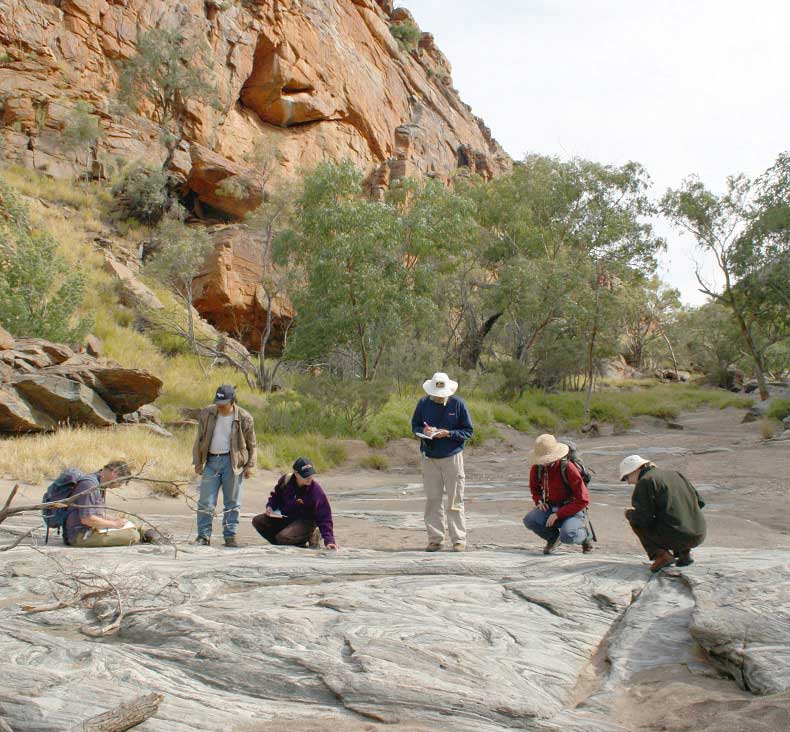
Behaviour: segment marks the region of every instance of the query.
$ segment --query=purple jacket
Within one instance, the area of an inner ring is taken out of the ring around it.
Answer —
[[[278,509],[290,522],[296,520],[304,520],[314,522],[319,529],[325,544],[331,544],[335,543],[333,532],[333,520],[329,500],[321,487],[315,480],[309,485],[301,487],[297,485],[295,477],[291,475],[282,475],[270,496],[267,506],[274,510]]]

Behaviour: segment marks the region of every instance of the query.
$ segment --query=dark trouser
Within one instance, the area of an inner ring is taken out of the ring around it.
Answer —
[[[639,539],[649,558],[653,561],[661,551],[670,551],[678,555],[689,552],[693,548],[699,546],[705,540],[705,535],[697,536],[684,535],[669,527],[658,525],[650,527],[639,527],[631,524],[631,528]]]
[[[271,544],[303,546],[307,544],[316,526],[315,522],[298,519],[292,521],[286,518],[276,518],[261,514],[252,518],[252,524],[259,534]]]

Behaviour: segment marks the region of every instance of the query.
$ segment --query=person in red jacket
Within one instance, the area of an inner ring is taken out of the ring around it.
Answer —
[[[524,525],[546,541],[542,552],[549,555],[561,544],[581,544],[584,554],[593,550],[592,537],[587,527],[585,510],[589,504],[589,492],[576,465],[567,458],[570,446],[559,442],[550,434],[542,434],[536,440],[533,453],[533,465],[530,472],[530,490],[536,507],[523,518]]]

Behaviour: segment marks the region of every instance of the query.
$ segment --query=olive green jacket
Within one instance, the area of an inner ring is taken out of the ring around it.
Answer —
[[[257,463],[257,446],[253,418],[246,410],[234,404],[233,410],[234,416],[231,432],[231,464],[236,475],[245,470],[251,470],[255,468]],[[193,448],[193,465],[202,470],[205,466],[217,416],[217,405],[211,405],[202,409],[198,418],[198,429]]]
[[[683,535],[690,536],[704,536],[706,532],[706,524],[701,509],[705,504],[690,481],[680,473],[670,470],[662,470],[655,467],[649,467],[641,473],[632,495],[633,511],[629,511],[629,519],[636,527],[655,528],[668,527]]]

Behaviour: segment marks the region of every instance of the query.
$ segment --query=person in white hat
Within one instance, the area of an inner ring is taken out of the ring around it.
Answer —
[[[680,566],[687,566],[694,562],[690,550],[704,542],[706,532],[706,523],[701,510],[705,504],[690,481],[678,471],[658,469],[654,464],[638,455],[632,455],[625,458],[620,464],[619,472],[621,480],[635,486],[632,497],[632,508],[625,511],[625,515],[652,563],[650,568],[653,573],[675,562]]]
[[[442,548],[447,525],[453,551],[460,552],[466,550],[466,526],[463,500],[464,496],[465,478],[462,452],[466,441],[473,436],[473,427],[467,407],[463,399],[454,395],[458,387],[458,383],[450,379],[446,373],[438,372],[422,384],[427,395],[419,400],[412,418],[412,431],[421,439],[422,469],[424,488],[426,494],[425,521],[428,537],[427,551],[437,551]],[[443,505],[445,495],[447,499],[446,511]]]
[[[590,501],[588,488],[579,469],[573,461],[568,459],[569,445],[557,441],[553,435],[543,434],[536,439],[533,451],[533,463],[530,473],[530,491],[536,507],[523,518],[524,525],[546,541],[542,553],[549,555],[561,544],[581,544],[584,554],[593,551],[592,536],[588,529],[585,512]]]

